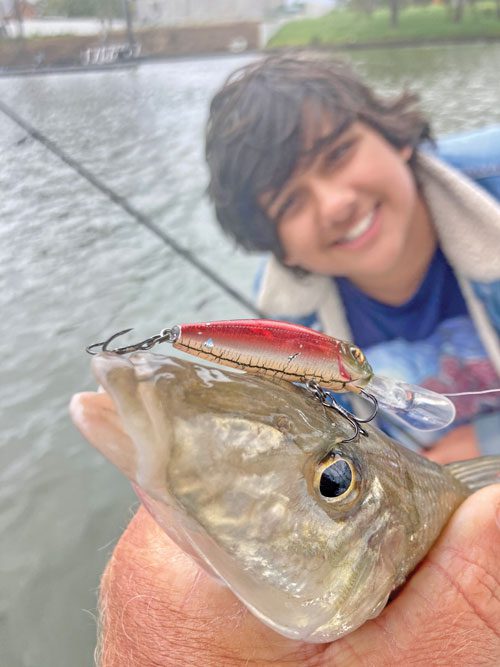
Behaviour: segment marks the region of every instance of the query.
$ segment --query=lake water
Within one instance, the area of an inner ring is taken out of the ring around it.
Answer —
[[[1,431],[0,456],[0,666],[5,667],[86,667],[91,665],[95,638],[95,608],[99,577],[116,541],[138,505],[128,483],[76,433],[67,416],[67,402],[73,392],[94,387],[84,346],[128,326],[136,327],[136,335],[146,337],[174,323],[250,316],[248,312],[153,236],[5,116],[0,113],[0,288],[2,382],[0,388]],[[209,99],[228,73],[255,57],[246,55],[144,65],[134,70],[95,73],[0,79],[0,98],[177,239],[242,292],[250,297],[253,274],[261,258],[245,256],[220,234],[204,194],[207,179],[203,161],[203,128]],[[500,122],[500,44],[368,51],[348,55],[363,74],[385,92],[396,91],[406,84],[419,91],[438,134]]]

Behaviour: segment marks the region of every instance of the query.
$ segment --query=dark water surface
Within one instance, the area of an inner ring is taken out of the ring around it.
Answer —
[[[124,327],[135,326],[137,335],[146,337],[174,323],[250,316],[246,311],[48,151],[0,113],[0,292],[2,381],[0,387],[1,432],[0,453],[0,667],[86,667],[91,665],[95,638],[96,589],[106,560],[137,505],[127,482],[81,439],[67,418],[67,402],[73,392],[94,387],[84,346]],[[250,60],[248,55],[144,65],[135,70],[37,77],[0,79],[0,98],[167,231],[248,296],[254,271],[261,259],[240,254],[219,232],[203,193],[206,185],[202,139],[209,98],[230,71]],[[385,92],[395,91],[405,84],[419,91],[438,134],[500,121],[500,45],[476,45],[369,51],[349,55],[361,72]]]

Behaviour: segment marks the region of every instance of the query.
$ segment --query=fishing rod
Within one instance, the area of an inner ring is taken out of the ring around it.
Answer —
[[[199,260],[191,251],[180,244],[170,235],[163,231],[151,218],[135,208],[128,200],[117,193],[78,161],[66,153],[52,140],[21,117],[12,109],[0,100],[0,110],[15,123],[28,133],[31,137],[43,145],[61,160],[128,214],[138,223],[142,225],[159,238],[176,253],[182,257],[215,284],[254,315],[260,318],[266,318],[265,314],[248,299],[208,266]]]

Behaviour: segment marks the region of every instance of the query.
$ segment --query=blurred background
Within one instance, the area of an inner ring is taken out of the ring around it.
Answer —
[[[438,135],[500,122],[500,40],[500,1],[438,3],[366,0],[300,2],[233,0],[124,1],[54,0],[31,2],[0,0],[0,100],[218,273],[229,284],[251,299],[253,277],[262,257],[242,255],[219,231],[204,193],[208,180],[203,161],[203,132],[210,98],[231,71],[261,56],[265,49],[292,46],[319,47],[342,53],[381,92],[390,94],[408,86],[418,91]],[[0,387],[0,667],[86,667],[93,664],[97,591],[100,575],[115,543],[138,505],[128,483],[82,439],[69,422],[67,404],[72,393],[94,387],[84,346],[131,325],[137,337],[146,337],[176,323],[252,316],[247,310],[0,111],[0,289],[2,381]]]

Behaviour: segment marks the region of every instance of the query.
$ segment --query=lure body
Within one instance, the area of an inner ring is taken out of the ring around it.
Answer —
[[[180,325],[164,329],[158,334],[131,345],[110,349],[111,342],[132,329],[117,332],[105,341],[86,347],[88,354],[97,354],[91,350],[97,349],[121,355],[131,352],[149,350],[158,344],[166,342],[183,351],[210,361],[272,378],[307,384],[324,404],[335,409],[349,419],[355,430],[355,439],[359,432],[359,424],[374,419],[379,406],[387,410],[406,425],[422,430],[436,430],[448,426],[455,417],[455,407],[447,396],[391,378],[375,376],[362,351],[354,344],[331,337],[303,326],[272,320],[247,319]],[[361,394],[372,402],[375,409],[369,417],[362,420],[345,410],[331,394],[325,395],[323,389]]]
[[[175,348],[214,362],[244,370],[248,372],[293,382],[315,382],[322,387],[339,392],[350,391],[358,393],[372,378],[373,372],[360,349],[352,344],[312,330],[306,327],[279,321],[257,320],[234,320],[182,325],[172,328],[171,342]]]

